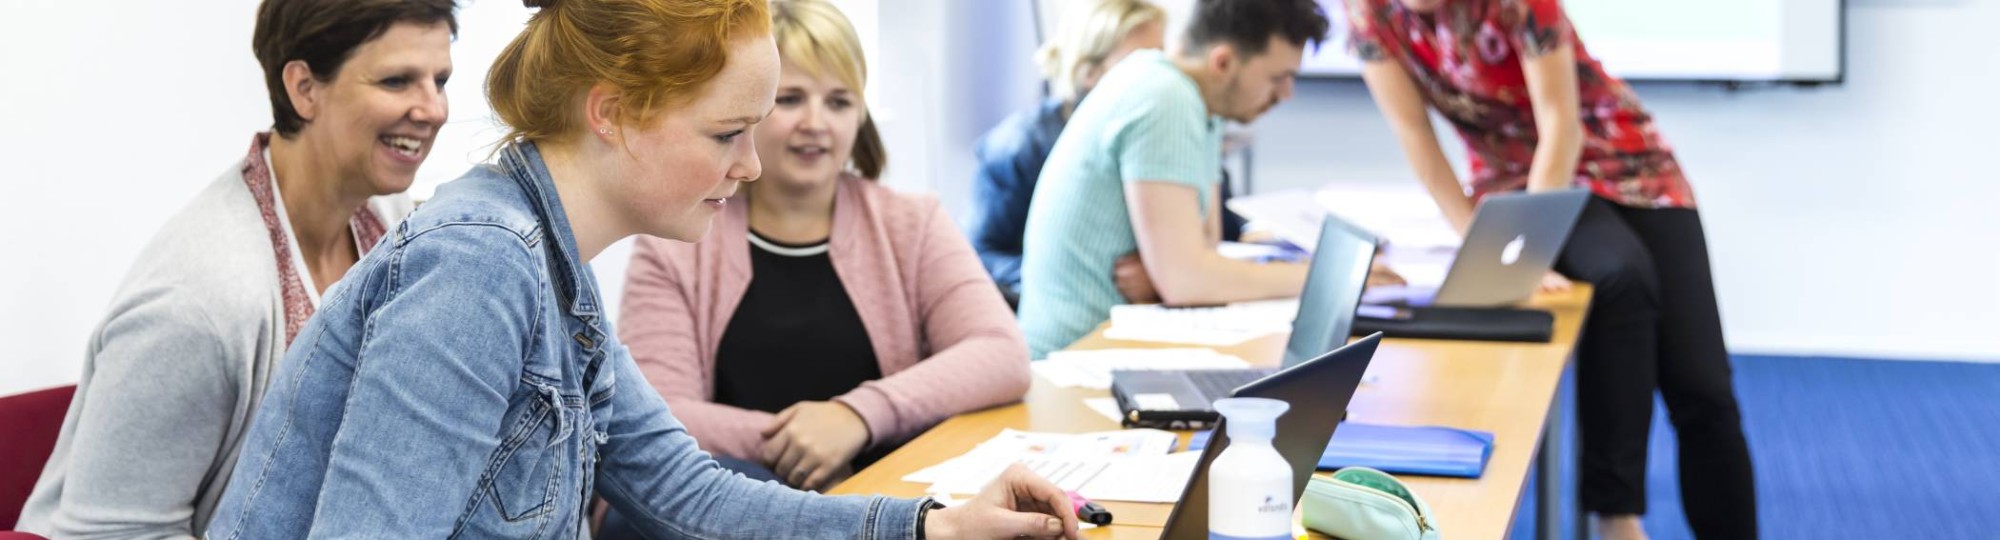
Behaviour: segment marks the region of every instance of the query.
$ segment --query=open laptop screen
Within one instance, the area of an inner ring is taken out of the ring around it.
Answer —
[[[1374,235],[1329,213],[1324,220],[1286,348],[1282,365],[1289,367],[1321,355],[1345,344],[1351,330],[1355,311],[1359,304],[1376,249],[1376,239]]]

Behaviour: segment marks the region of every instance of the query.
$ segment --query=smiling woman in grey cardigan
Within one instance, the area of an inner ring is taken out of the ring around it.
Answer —
[[[255,135],[246,156],[204,189],[161,228],[132,266],[91,342],[80,381],[53,453],[24,509],[18,528],[56,538],[192,538],[206,528],[275,364],[328,289],[409,209],[405,191],[447,115],[441,87],[451,71],[449,44],[456,30],[452,0],[359,0],[342,3],[268,0],[260,8],[253,44],[271,92],[275,132]]]

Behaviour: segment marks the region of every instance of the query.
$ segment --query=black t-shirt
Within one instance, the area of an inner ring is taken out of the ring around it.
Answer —
[[[775,413],[801,401],[826,401],[882,376],[870,338],[829,259],[826,240],[810,245],[789,245],[766,240],[752,231],[749,235],[753,278],[718,344],[715,374],[715,402],[732,406]]]

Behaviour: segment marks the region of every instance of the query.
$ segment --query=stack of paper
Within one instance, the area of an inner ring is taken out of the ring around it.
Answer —
[[[1225,242],[1218,243],[1217,250],[1218,254],[1226,258],[1260,263],[1264,262],[1281,261],[1296,262],[1304,260],[1299,252],[1275,245],[1253,243]]]
[[[1110,313],[1111,326],[1105,331],[1105,336],[1113,339],[1192,344],[1210,346],[1229,346],[1269,334],[1287,332],[1298,311],[1298,299],[1285,299],[1236,303],[1218,307],[1175,308],[1152,304],[1114,306]]]
[[[1098,474],[1094,479],[1077,491],[1092,500],[1160,503],[1172,503],[1178,501],[1199,460],[1201,452],[1187,451],[1163,455],[1130,458],[1117,463]]]
[[[1255,223],[1261,228],[1272,231],[1280,238],[1308,251],[1315,249],[1320,224],[1327,210],[1316,202],[1310,190],[1300,189],[1291,189],[1248,195],[1236,195],[1226,203],[1228,209]]]
[[[1051,352],[1047,358],[1032,364],[1035,373],[1061,387],[1076,387],[1098,389],[1109,389],[1111,382],[1111,373],[1116,370],[1183,370],[1206,369],[1242,369],[1250,366],[1240,358],[1200,348],[1172,348],[1168,349],[1110,349]]]
[[[1145,502],[1171,502],[1177,498],[1199,456],[1194,453],[1169,454],[1179,440],[1173,433],[1156,430],[1129,430],[1079,434],[1032,433],[1008,429],[966,454],[902,477],[904,481],[930,484],[929,494],[976,494],[1010,465],[1021,463],[1066,491],[1076,491],[1091,499]]]
[[[1272,231],[1281,238],[1307,251],[1315,249],[1322,219],[1329,213],[1339,215],[1343,220],[1369,230],[1396,246],[1455,250],[1460,242],[1459,235],[1439,213],[1433,200],[1421,190],[1405,188],[1373,189],[1344,185],[1339,189],[1291,189],[1232,197],[1227,204],[1229,209],[1251,221],[1257,227]]]
[[[1461,242],[1460,236],[1440,214],[1434,200],[1420,189],[1397,188],[1381,189],[1356,189],[1351,186],[1345,186],[1340,189],[1323,189],[1315,191],[1310,199],[1326,211],[1339,216],[1346,221],[1375,232],[1394,246],[1413,248],[1455,250]]]

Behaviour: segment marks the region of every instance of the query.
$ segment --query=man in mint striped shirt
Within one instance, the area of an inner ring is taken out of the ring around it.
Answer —
[[[1197,305],[1297,295],[1304,282],[1305,267],[1297,264],[1257,264],[1226,259],[1215,251],[1221,237],[1219,196],[1222,120],[1248,123],[1290,96],[1305,47],[1323,41],[1329,22],[1316,0],[1200,0],[1178,50],[1133,52],[1106,74],[1089,96],[1079,104],[1044,165],[1029,213],[1024,244],[1019,317],[1033,356],[1039,359],[1087,334],[1108,318],[1110,307],[1124,302],[1112,278],[1117,259],[1136,252],[1162,301],[1175,305]]]

